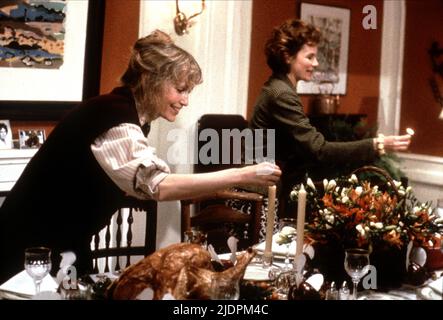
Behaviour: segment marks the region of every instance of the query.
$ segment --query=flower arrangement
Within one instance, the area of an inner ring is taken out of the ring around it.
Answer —
[[[305,236],[309,242],[322,244],[339,243],[346,247],[362,247],[371,248],[378,245],[386,245],[400,249],[411,241],[418,246],[432,246],[439,244],[443,229],[443,218],[435,214],[430,202],[419,203],[413,194],[411,187],[405,188],[401,183],[391,179],[391,182],[387,181],[388,190],[383,190],[377,185],[372,185],[367,181],[359,181],[354,173],[349,179],[323,180],[323,191],[316,187],[310,178],[307,179],[306,187],[307,195],[307,223],[305,227]],[[290,195],[292,201],[297,201],[299,185],[296,185]]]

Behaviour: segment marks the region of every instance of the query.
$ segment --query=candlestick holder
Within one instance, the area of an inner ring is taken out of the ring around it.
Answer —
[[[271,252],[267,252],[265,251],[262,257],[262,264],[263,268],[270,268],[272,266],[273,262],[273,253]]]

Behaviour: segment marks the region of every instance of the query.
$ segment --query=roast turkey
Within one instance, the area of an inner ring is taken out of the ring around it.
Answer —
[[[108,297],[115,299],[136,299],[142,291],[148,288],[152,289],[153,293],[153,299],[162,299],[165,294],[169,293],[176,299],[208,299],[210,296],[210,287],[212,279],[217,278],[223,278],[242,279],[246,268],[248,264],[256,254],[256,251],[250,248],[238,257],[236,265],[221,272],[214,271],[209,252],[197,244],[180,243],[171,245],[157,251],[133,265],[124,270],[119,278],[113,282],[108,291]]]

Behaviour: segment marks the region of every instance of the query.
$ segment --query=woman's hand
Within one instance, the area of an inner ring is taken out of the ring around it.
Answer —
[[[411,140],[411,135],[407,134],[406,135],[396,136],[385,136],[384,139],[384,146],[386,150],[391,151],[402,151],[407,150],[410,144]]]
[[[382,134],[378,134],[378,138],[374,138],[374,149],[378,152],[379,156],[384,155],[386,150],[394,152],[407,150],[410,144],[411,138],[413,133],[399,136],[385,136]]]
[[[264,162],[256,165],[247,166],[240,169],[240,177],[241,175],[240,184],[243,185],[255,185],[268,186],[275,185],[278,181],[281,175],[281,169],[276,165],[268,162]]]

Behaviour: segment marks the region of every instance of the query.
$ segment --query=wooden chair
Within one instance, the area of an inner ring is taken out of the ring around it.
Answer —
[[[153,200],[141,200],[127,196],[124,200],[124,204],[116,213],[115,225],[111,223],[112,219],[102,233],[104,233],[104,237],[100,237],[100,232],[96,233],[93,238],[93,246],[92,255],[94,267],[93,273],[114,271],[118,271],[126,267],[135,262],[131,260],[131,257],[140,256],[147,256],[156,250],[157,207],[157,202]],[[134,226],[134,213],[138,214],[145,213],[146,218],[144,240],[142,245],[133,246]],[[111,246],[111,241],[115,237],[115,246]],[[122,218],[127,215],[125,222]],[[115,267],[113,262],[115,260]]]
[[[259,242],[261,223],[260,224],[264,198],[262,194],[237,189],[213,193],[209,196],[188,200],[181,201],[181,221],[182,241],[184,232],[193,228],[197,228],[207,233],[208,243],[213,245],[217,252],[228,252],[226,241],[230,235],[234,235],[239,239],[238,248],[243,249]],[[212,129],[217,132],[219,139],[219,151],[222,150],[222,129],[237,129],[241,131],[247,128],[247,122],[241,115],[227,114],[205,114],[198,120],[197,135],[205,129]],[[243,155],[240,155],[243,159],[235,159],[233,155],[240,156],[233,151],[232,140],[229,141],[230,155],[230,163],[222,163],[222,151],[218,155],[218,163],[202,163],[200,156],[194,167],[194,173],[202,173],[244,166]],[[198,152],[206,142],[198,140]],[[228,145],[225,140],[224,147]]]

